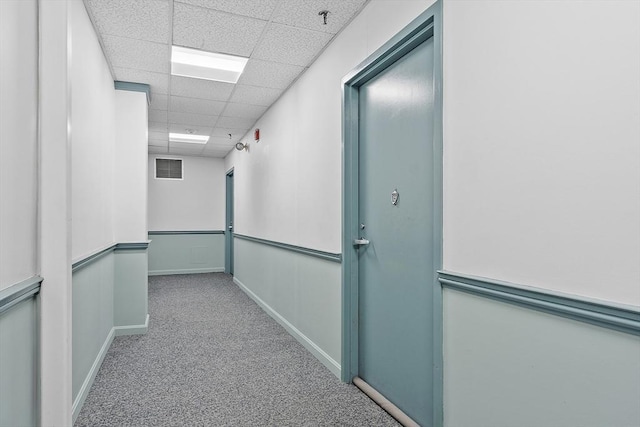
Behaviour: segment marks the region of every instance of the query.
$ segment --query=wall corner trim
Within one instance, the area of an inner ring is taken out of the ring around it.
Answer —
[[[142,334],[146,334],[148,330],[149,322],[149,314],[146,315],[145,323],[140,325],[115,326],[114,328],[115,336],[134,335]]]
[[[6,289],[0,290],[0,313],[2,313],[21,302],[39,293],[43,279],[41,276],[34,276],[10,286]]]
[[[146,93],[147,103],[149,105],[151,101],[151,93],[149,84],[129,82],[119,81],[114,81],[114,86],[116,90],[121,90],[139,92]]]
[[[98,373],[104,359],[116,334],[115,328],[112,328],[102,346],[92,365],[90,370],[73,402],[72,412],[73,416],[73,423],[75,423],[93,383]]]
[[[564,317],[631,334],[640,336],[640,308],[606,301],[593,299],[529,286],[515,284],[498,280],[458,273],[447,271],[439,271],[439,280],[442,286],[477,295]]]
[[[341,376],[341,365],[331,357],[310,339],[299,330],[253,292],[245,285],[234,276],[233,281],[242,290],[259,306],[271,317],[282,326],[301,344],[310,352],[339,379]]]
[[[149,240],[141,242],[130,242],[114,243],[104,248],[95,251],[86,256],[76,259],[72,264],[72,272],[75,272],[91,264],[112,251],[133,250],[147,250],[150,242]]]

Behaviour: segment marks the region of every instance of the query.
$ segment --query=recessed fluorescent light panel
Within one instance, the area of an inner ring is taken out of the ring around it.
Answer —
[[[203,135],[187,134],[173,133],[169,133],[169,138],[170,142],[192,143],[199,144],[205,144],[209,141],[209,136]]]
[[[246,65],[248,58],[204,51],[176,46],[172,46],[171,71],[172,75],[226,82],[233,83],[237,82]]]

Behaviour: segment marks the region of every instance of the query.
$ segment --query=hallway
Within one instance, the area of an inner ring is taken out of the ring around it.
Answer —
[[[147,335],[121,336],[113,341],[75,425],[84,426],[146,425],[151,426],[188,425],[197,426],[241,426],[286,425],[395,426],[395,421],[354,386],[342,383],[235,285],[230,276],[220,273],[149,277],[149,303],[150,323]]]

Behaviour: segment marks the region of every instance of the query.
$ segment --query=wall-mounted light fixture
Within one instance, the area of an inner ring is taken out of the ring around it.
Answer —
[[[249,149],[249,148],[248,144],[245,144],[241,142],[237,142],[235,145],[236,150],[241,151],[248,151]]]

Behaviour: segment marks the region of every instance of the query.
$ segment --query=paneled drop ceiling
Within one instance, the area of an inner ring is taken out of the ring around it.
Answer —
[[[217,157],[224,157],[265,112],[314,60],[335,35],[362,9],[367,0],[84,0],[116,80],[149,84],[151,88],[151,103],[149,113],[149,153]],[[170,75],[171,45],[187,47],[251,58],[237,84],[175,76]],[[210,135],[207,145],[169,142],[168,132]],[[329,10],[326,25],[319,11]]]

